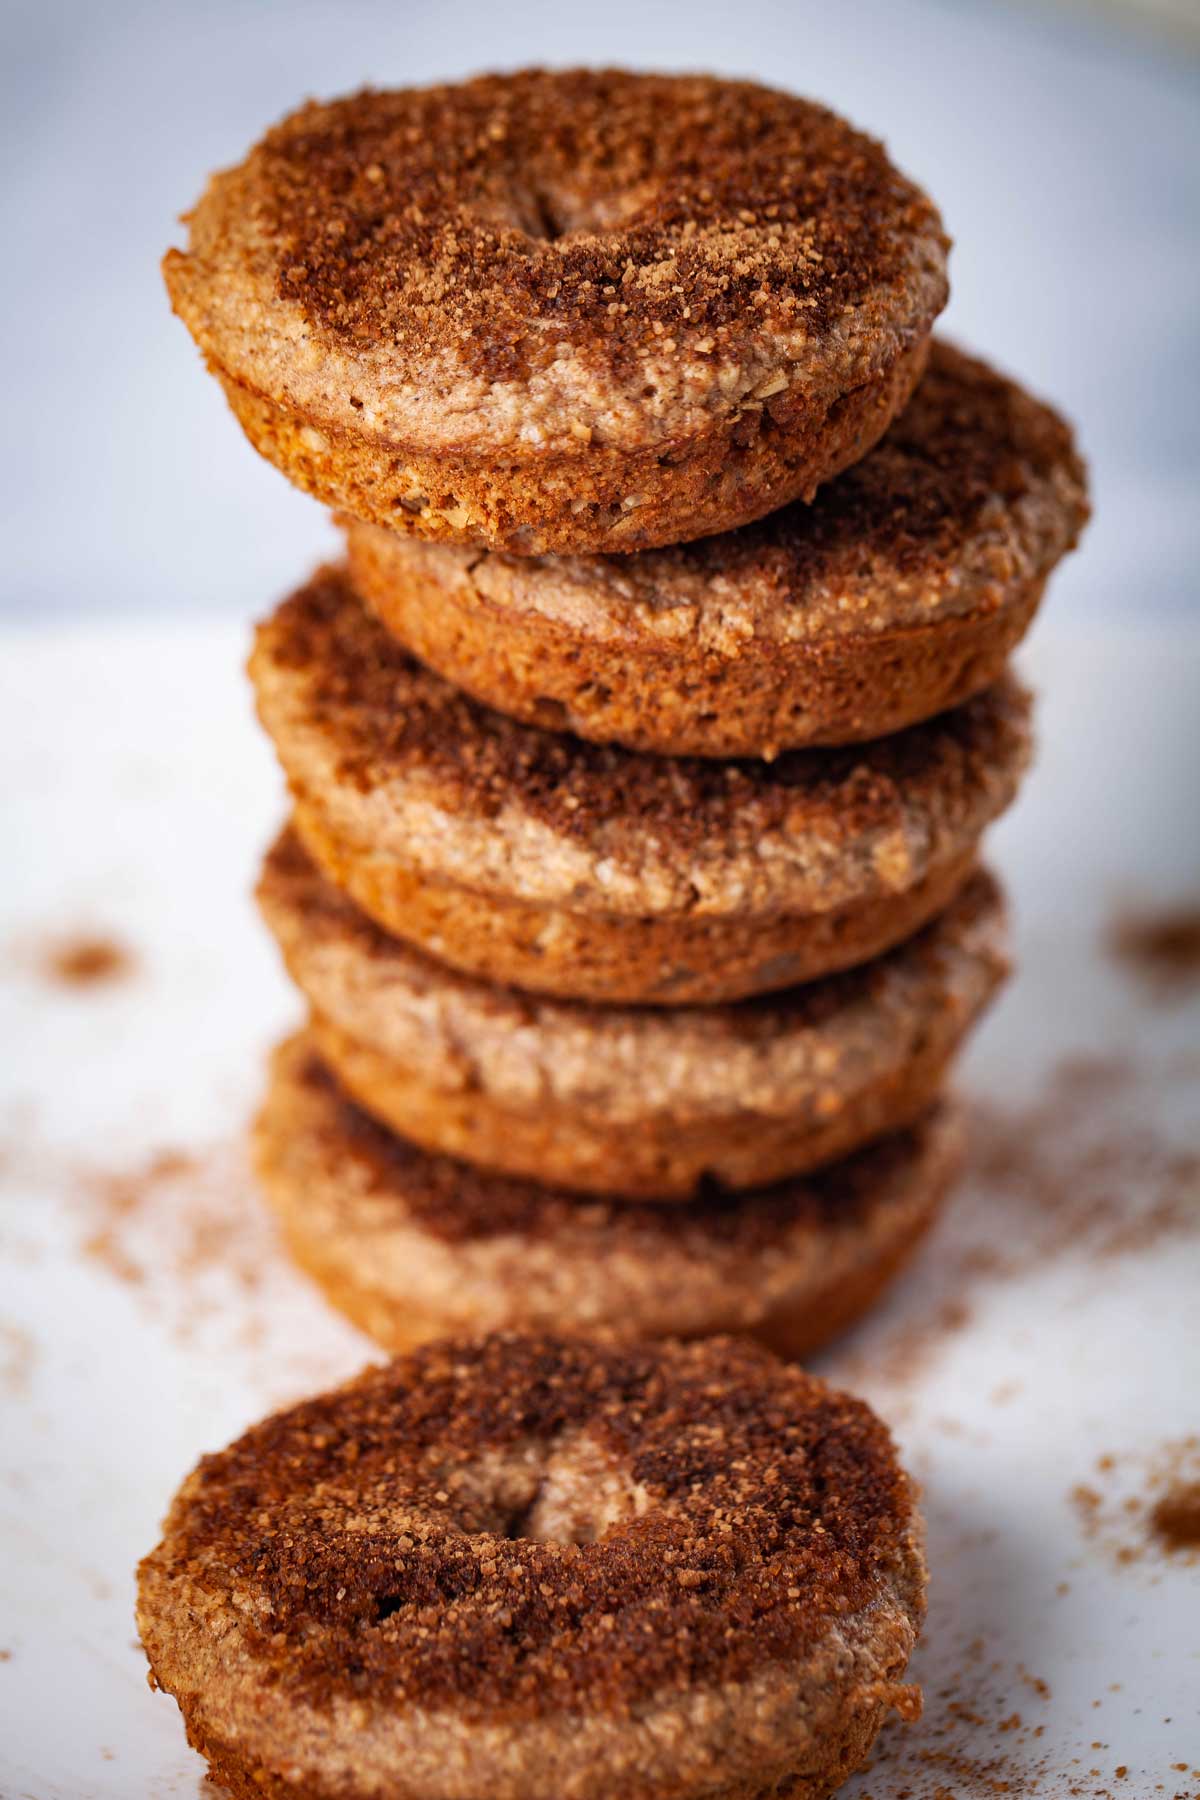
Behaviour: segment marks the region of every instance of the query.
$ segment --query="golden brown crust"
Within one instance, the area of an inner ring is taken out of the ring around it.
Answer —
[[[366,855],[334,838],[317,810],[298,804],[292,819],[308,853],[327,878],[342,889],[379,925],[461,972],[540,995],[597,1003],[675,1006],[727,1003],[784,990],[870,961],[921,929],[954,898],[975,868],[975,848],[937,868],[901,894],[819,914],[643,918],[584,914],[477,893],[457,884],[436,881],[387,857]]]
[[[959,1163],[956,1119],[941,1110],[822,1171],[734,1196],[712,1188],[670,1207],[611,1194],[585,1198],[531,1180],[495,1175],[422,1150],[380,1126],[345,1095],[305,1034],[280,1048],[255,1133],[255,1165],[290,1252],[337,1306],[387,1348],[400,1349],[452,1331],[501,1327],[601,1330],[642,1337],[697,1337],[725,1331],[754,1336],[799,1355],[818,1346],[872,1300],[912,1251],[936,1215]]]
[[[314,1010],[310,1032],[322,1057],[361,1106],[402,1135],[432,1150],[577,1191],[684,1200],[708,1177],[732,1189],[760,1186],[830,1161],[873,1137],[911,1123],[931,1104],[953,1055],[1005,973],[1000,894],[989,877],[979,873],[935,924],[874,965],[767,1000],[723,1008],[655,1009],[596,1007],[542,1000],[462,977],[382,932],[319,874],[290,832],[271,850],[259,886],[259,901],[292,975]]]
[[[411,658],[364,609],[339,569],[325,567],[260,626],[250,665],[261,712],[289,776],[309,801],[348,825],[369,850],[409,856],[431,875],[526,899],[560,900],[575,909],[635,916],[831,908],[843,901],[902,891],[930,864],[961,851],[1011,795],[1028,750],[1028,699],[1011,681],[946,716],[869,746],[791,754],[772,762],[657,758],[525,727],[472,701]]]
[[[430,1084],[419,1067],[400,1067],[316,1014],[308,1026],[314,1045],[350,1096],[381,1123],[432,1150],[461,1158],[484,1168],[535,1178],[584,1194],[621,1192],[629,1196],[667,1202],[686,1201],[710,1179],[733,1190],[757,1187],[810,1171],[885,1133],[910,1125],[929,1109],[944,1082],[951,1053],[944,1039],[925,1046],[902,1069],[837,1107],[829,1118],[812,1119],[811,1109],[800,1104],[792,1118],[763,1118],[731,1101],[731,1114],[720,1120],[683,1122],[651,1118],[622,1129],[548,1107],[531,1114],[509,1112],[477,1094],[447,1091]]]
[[[351,569],[358,589],[390,631],[428,665],[478,699],[530,725],[661,755],[770,758],[787,749],[853,743],[886,736],[962,703],[998,680],[1037,612],[1044,584],[1033,584],[1008,604],[933,623],[902,626],[824,642],[817,649],[794,643],[763,642],[729,660],[679,646],[608,643],[598,648],[571,630],[476,604],[458,577],[440,587],[436,569],[397,569],[388,549],[351,532]]]
[[[946,240],[931,202],[894,171],[881,148],[817,105],[747,83],[596,71],[531,71],[437,89],[362,94],[301,110],[277,126],[240,166],[215,177],[190,218],[189,251],[170,251],[163,266],[171,296],[257,446],[320,497],[414,534],[535,551],[633,549],[731,527],[813,489],[871,445],[912,390],[932,322],[946,299]]]
[[[709,1337],[714,1330],[735,1332],[789,1359],[804,1362],[866,1318],[910,1263],[940,1216],[948,1181],[930,1188],[922,1205],[913,1204],[888,1241],[859,1247],[850,1271],[841,1258],[833,1269],[813,1269],[793,1294],[773,1308],[760,1309],[753,1323],[738,1323],[736,1303],[714,1311],[692,1337]],[[384,1285],[347,1273],[344,1256],[288,1219],[277,1205],[277,1225],[286,1248],[297,1267],[317,1285],[328,1304],[389,1353],[406,1353],[443,1336],[450,1329],[469,1329],[458,1308],[454,1313],[406,1293],[401,1301]],[[606,1310],[592,1306],[593,1320],[580,1329],[620,1330]],[[497,1326],[510,1322],[502,1307],[493,1313]],[[660,1334],[648,1329],[641,1335],[650,1338]]]
[[[742,531],[632,557],[522,558],[465,551],[348,521],[350,572],[358,590],[396,637],[424,661],[477,698],[529,723],[661,753],[741,756],[883,736],[960,703],[996,680],[1034,615],[1047,575],[1074,543],[1087,517],[1085,474],[1064,421],[1015,385],[941,341],[916,395],[880,445],[808,505],[789,507]]]
[[[853,1712],[824,1726],[815,1767],[776,1779],[730,1772],[727,1765],[717,1777],[717,1786],[706,1782],[703,1800],[827,1800],[866,1760],[890,1709],[912,1718],[912,1701],[904,1697],[890,1703],[867,1698]],[[342,1784],[334,1791],[306,1779],[301,1785],[278,1776],[212,1733],[194,1708],[183,1714],[189,1745],[207,1760],[216,1783],[235,1800],[357,1800]],[[651,1792],[627,1776],[621,1792],[630,1800],[639,1800]],[[560,1800],[559,1794],[543,1795],[525,1785],[519,1791],[519,1800]],[[392,1789],[395,1800],[425,1800],[425,1796]],[[670,1800],[677,1800],[678,1786],[671,1791]]]
[[[777,432],[768,407],[756,406],[664,460],[660,447],[638,453],[596,450],[582,471],[577,457],[546,455],[512,470],[466,451],[426,453],[418,448],[377,443],[326,421],[320,427],[212,364],[235,416],[255,449],[299,487],[325,504],[380,527],[434,542],[491,548],[519,555],[629,553],[740,527],[793,500],[804,500],[870,450],[912,394],[926,363],[924,342],[835,401],[799,440]]]
[[[1028,754],[1028,699],[1008,680],[949,715],[860,750],[795,753],[772,764],[655,758],[531,729],[480,707],[411,659],[361,607],[337,570],[324,570],[261,628],[251,663],[261,717],[276,744],[295,798],[297,827],[318,864],[382,924],[455,965],[514,985],[588,998],[675,1001],[729,997],[786,986],[876,954],[932,915],[965,876],[982,829],[1012,798]]]
[[[178,1698],[192,1741],[240,1791],[341,1800],[386,1792],[399,1800],[546,1799],[566,1793],[589,1800],[620,1790],[644,1797],[824,1793],[863,1753],[889,1706],[914,1717],[920,1696],[902,1677],[924,1613],[925,1569],[913,1492],[885,1430],[867,1407],[770,1356],[732,1341],[642,1347],[561,1336],[504,1334],[438,1344],[265,1421],[193,1472],[175,1499],[159,1546],[140,1566],[138,1622],[156,1682]]]

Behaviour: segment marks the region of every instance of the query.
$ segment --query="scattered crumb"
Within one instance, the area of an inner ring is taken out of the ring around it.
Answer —
[[[112,936],[80,934],[46,944],[42,952],[40,963],[43,976],[59,985],[76,989],[85,989],[113,983],[130,975],[135,967],[135,959],[129,949]]]
[[[1200,1120],[1188,1102],[1200,1074],[1200,1058],[1184,1056],[1144,1066],[1125,1058],[1069,1058],[1048,1077],[1043,1096],[1031,1106],[1012,1108],[976,1101],[970,1108],[968,1170],[944,1219],[891,1315],[880,1313],[825,1362],[835,1379],[862,1388],[896,1420],[919,1388],[930,1364],[971,1322],[978,1302],[998,1283],[1022,1280],[1053,1264],[1070,1264],[1084,1280],[1096,1278],[1112,1260],[1150,1250],[1165,1239],[1196,1233],[1200,1225]],[[1191,1123],[1169,1129],[1160,1119],[1161,1102],[1174,1095],[1180,1099],[1179,1114]],[[1007,1396],[1002,1384],[993,1397],[1001,1405]]]
[[[168,1294],[173,1332],[186,1342],[224,1300],[208,1284],[211,1277],[251,1297],[260,1286],[264,1264],[272,1254],[272,1235],[252,1186],[248,1162],[241,1145],[230,1143],[196,1152],[164,1147],[129,1169],[79,1169],[73,1180],[73,1206],[82,1228],[80,1249],[116,1279],[141,1291],[149,1303]],[[244,1322],[252,1330],[253,1312]]]
[[[7,1323],[0,1323],[0,1388],[11,1398],[20,1398],[27,1394],[37,1352],[36,1342],[29,1332],[22,1327]]]
[[[12,1660],[12,1651],[8,1649],[0,1649],[0,1663],[6,1663]]]
[[[1181,998],[1200,984],[1200,901],[1162,911],[1127,914],[1118,919],[1110,931],[1108,940],[1111,953],[1142,981],[1154,998],[1162,1000]]]
[[[1014,1672],[1002,1663],[988,1662],[985,1642],[976,1639],[964,1645],[954,1664],[957,1673],[947,1685],[926,1687],[925,1710],[919,1722],[903,1730],[889,1728],[878,1741],[869,1766],[855,1792],[863,1800],[991,1800],[995,1796],[1055,1796],[1069,1791],[1053,1779],[1056,1773],[1052,1755],[1041,1742],[1045,1725],[1012,1707]],[[1044,1682],[1033,1688],[1035,1709],[1049,1698]],[[1030,1684],[1020,1667],[1015,1674]]]
[[[884,1382],[890,1395],[915,1392],[931,1360],[971,1323],[971,1310],[962,1298],[937,1304],[929,1312],[912,1312],[891,1328],[881,1346],[873,1341],[860,1352],[853,1337],[826,1355],[826,1373],[843,1385],[861,1387],[867,1378]],[[899,1414],[894,1398],[889,1401],[889,1416],[894,1420]]]
[[[1176,1483],[1155,1502],[1150,1514],[1151,1527],[1169,1551],[1192,1550],[1200,1548],[1200,1480]]]
[[[1050,1259],[1095,1263],[1154,1247],[1164,1238],[1193,1232],[1200,1223],[1200,1139],[1181,1146],[1154,1119],[1150,1101],[1159,1082],[1194,1083],[1198,1065],[1153,1071],[1121,1058],[1072,1058],[1064,1062],[1049,1082],[1046,1098],[1031,1109],[1016,1112],[977,1103],[972,1110],[972,1174],[986,1189],[993,1210],[999,1200],[1004,1236],[1016,1239],[1006,1250],[989,1241],[990,1271],[981,1245],[975,1253],[978,1270],[1018,1277]]]
[[[1200,1561],[1200,1436],[1192,1435],[1160,1445],[1151,1455],[1108,1453],[1098,1458],[1095,1467],[1098,1480],[1075,1484],[1068,1496],[1084,1537],[1120,1567],[1158,1556],[1189,1563]]]
[[[14,1142],[6,1163],[0,1165],[0,1190],[22,1196],[25,1205],[0,1209],[9,1218],[21,1215],[31,1195],[44,1196],[60,1205],[79,1256],[130,1293],[140,1310],[178,1344],[237,1354],[264,1398],[264,1410],[340,1380],[364,1360],[364,1340],[321,1301],[283,1255],[252,1176],[246,1133],[198,1147],[163,1146],[128,1164],[78,1164],[28,1127]],[[20,1382],[28,1371],[27,1346],[11,1341],[11,1379]],[[5,1379],[4,1340],[0,1336],[0,1384]],[[22,1244],[4,1243],[5,1255],[21,1254]]]
[[[213,1236],[227,1237],[230,1220],[220,1212],[212,1218],[208,1207],[211,1185],[202,1158],[174,1149],[155,1151],[143,1164],[125,1171],[80,1171],[79,1194],[92,1227],[82,1239],[82,1249],[118,1279],[138,1285],[163,1272],[136,1245],[137,1228],[173,1194],[173,1223],[185,1228],[173,1247],[173,1263],[180,1276],[200,1272],[214,1248]],[[253,1287],[254,1270],[246,1269],[244,1286]],[[190,1183],[190,1192],[182,1198],[178,1190]]]

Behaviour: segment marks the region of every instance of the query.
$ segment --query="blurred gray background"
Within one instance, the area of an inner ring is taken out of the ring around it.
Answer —
[[[156,264],[211,168],[236,160],[268,123],[306,96],[421,81],[535,61],[705,68],[763,78],[823,99],[888,142],[898,162],[934,193],[956,242],[947,329],[1058,402],[1076,420],[1094,472],[1098,513],[1084,548],[1055,583],[1053,606],[1060,619],[1178,617],[1196,606],[1200,510],[1200,19],[1191,0],[1122,8],[935,0],[683,0],[606,0],[604,5],[374,0],[40,3],[7,0],[0,14],[0,107],[6,416],[0,452],[4,529],[0,611],[8,620],[63,620],[83,614],[262,612],[333,539],[322,512],[250,452],[166,302]]]

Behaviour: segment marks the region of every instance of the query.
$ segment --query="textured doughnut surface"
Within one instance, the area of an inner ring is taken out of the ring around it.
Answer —
[[[711,1188],[671,1206],[609,1194],[585,1197],[528,1180],[491,1174],[419,1148],[380,1126],[346,1096],[315,1050],[315,1038],[302,1035],[279,1050],[254,1138],[257,1171],[291,1253],[338,1307],[389,1349],[401,1349],[446,1332],[505,1326],[599,1330],[654,1337],[746,1332],[791,1355],[806,1355],[862,1314],[910,1257],[938,1212],[959,1164],[959,1134],[955,1118],[943,1110],[818,1173],[731,1196]]]
[[[527,989],[589,999],[684,1003],[726,999],[791,985],[870,958],[917,929],[947,903],[971,869],[982,829],[1012,800],[1029,753],[1028,700],[1010,679],[936,720],[860,749],[796,752],[772,762],[658,758],[523,726],[474,702],[416,662],[358,602],[340,571],[326,568],[261,626],[250,665],[262,721],[274,741],[294,796],[296,827],[320,868],[383,926],[458,968]]]
[[[319,874],[294,833],[284,833],[267,858],[257,895],[291,973],[313,1010],[312,1032],[322,1056],[358,1103],[405,1138],[480,1165],[585,1192],[686,1200],[705,1179],[736,1189],[765,1185],[848,1153],[869,1139],[909,1124],[931,1104],[953,1055],[1007,971],[1001,897],[992,878],[978,873],[939,919],[876,963],[772,998],[721,1007],[654,1009],[591,1005],[540,999],[457,974],[384,932]]]
[[[796,503],[741,531],[627,557],[525,558],[454,548],[352,521],[347,526],[351,574],[359,593],[404,644],[447,678],[495,707],[531,723],[660,753],[741,756],[884,736],[960,703],[993,682],[1033,617],[1047,576],[1077,539],[1088,514],[1084,471],[1065,422],[1014,384],[943,342],[935,342],[928,371],[909,406],[868,456],[823,489],[811,505]]]
[[[140,1565],[138,1622],[156,1683],[177,1697],[192,1741],[235,1795],[282,1800],[539,1800],[828,1794],[864,1757],[887,1710],[915,1715],[920,1695],[903,1677],[924,1611],[925,1570],[913,1494],[885,1429],[866,1406],[760,1350],[729,1341],[633,1347],[555,1336],[498,1335],[438,1343],[267,1420],[194,1470],[174,1500],[159,1547]]]
[[[254,444],[304,488],[360,517],[426,537],[532,552],[631,550],[730,528],[803,495],[867,451],[908,397],[922,370],[931,323],[946,300],[946,240],[933,204],[893,168],[881,147],[818,105],[750,83],[610,71],[526,71],[449,86],[357,95],[301,109],[275,127],[238,167],[215,176],[190,216],[188,249],[169,251],[163,266],[173,305],[199,344]]]

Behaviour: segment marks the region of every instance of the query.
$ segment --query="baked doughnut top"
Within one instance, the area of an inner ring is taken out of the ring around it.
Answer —
[[[376,1121],[343,1092],[321,1059],[294,1039],[275,1058],[277,1130],[302,1144],[311,1164],[340,1171],[344,1192],[339,1208],[348,1229],[354,1229],[368,1199],[375,1224],[392,1217],[450,1246],[515,1237],[659,1257],[682,1244],[697,1255],[752,1259],[784,1250],[803,1235],[858,1228],[865,1234],[892,1203],[914,1164],[945,1167],[957,1156],[958,1134],[950,1113],[937,1108],[911,1128],[894,1131],[824,1168],[736,1194],[710,1182],[692,1198],[670,1205],[613,1194],[583,1195],[522,1177],[497,1173],[418,1147]]]
[[[259,905],[284,954],[290,973],[315,1011],[370,1048],[458,1092],[539,1114],[546,1107],[603,1119],[614,1130],[657,1115],[675,1116],[683,1123],[750,1113],[764,1119],[787,1117],[814,1093],[820,1116],[838,1110],[883,1068],[896,1073],[925,1045],[936,1022],[973,1018],[1007,968],[1003,899],[995,879],[979,870],[930,926],[866,965],[774,994],[726,1005],[659,1008],[581,1003],[536,996],[460,974],[385,931],[318,871],[293,828],[287,828],[268,853],[258,888]]]
[[[610,655],[609,682],[641,677],[639,655],[671,650],[734,661],[768,659],[777,643],[820,649],[831,641],[861,640],[1000,608],[1018,599],[1073,547],[1088,518],[1086,472],[1065,419],[1016,383],[942,339],[934,339],[928,367],[911,401],[868,455],[823,487],[811,503],[794,502],[743,528],[633,555],[524,557],[432,544],[347,520],[351,536],[381,558],[380,581],[393,565],[429,588],[431,608],[455,581],[501,618],[536,616],[586,646],[597,645]],[[663,680],[657,660],[644,679]]]
[[[361,605],[340,569],[324,568],[260,627],[250,666],[263,719],[295,791],[307,794],[348,838],[486,892],[502,891],[586,910],[646,914],[828,908],[911,887],[937,861],[961,854],[1013,795],[1029,750],[1029,698],[1011,677],[952,712],[873,744],[846,749],[798,751],[769,762],[655,757],[522,725],[477,703],[415,661]]]
[[[866,380],[923,337],[946,298],[946,241],[933,203],[894,169],[882,147],[818,104],[751,83],[706,77],[533,69],[446,86],[360,94],[303,107],[276,126],[238,167],[215,177],[190,217],[189,252],[170,252],[165,269],[177,307],[226,375],[332,423],[427,449],[509,445],[516,455],[595,442],[623,450],[690,436],[754,398],[768,399],[790,388],[808,404]]]
[[[160,1547],[142,1566],[143,1605],[158,1611],[174,1589],[198,1618],[229,1610],[241,1643],[270,1683],[311,1707],[360,1698],[515,1719],[565,1711],[625,1710],[649,1693],[751,1678],[773,1661],[802,1661],[880,1601],[902,1602],[919,1618],[924,1570],[914,1540],[914,1499],[886,1430],[865,1405],[752,1347],[728,1340],[632,1347],[567,1338],[501,1335],[435,1344],[258,1424],[227,1450],[204,1459],[175,1500]]]

